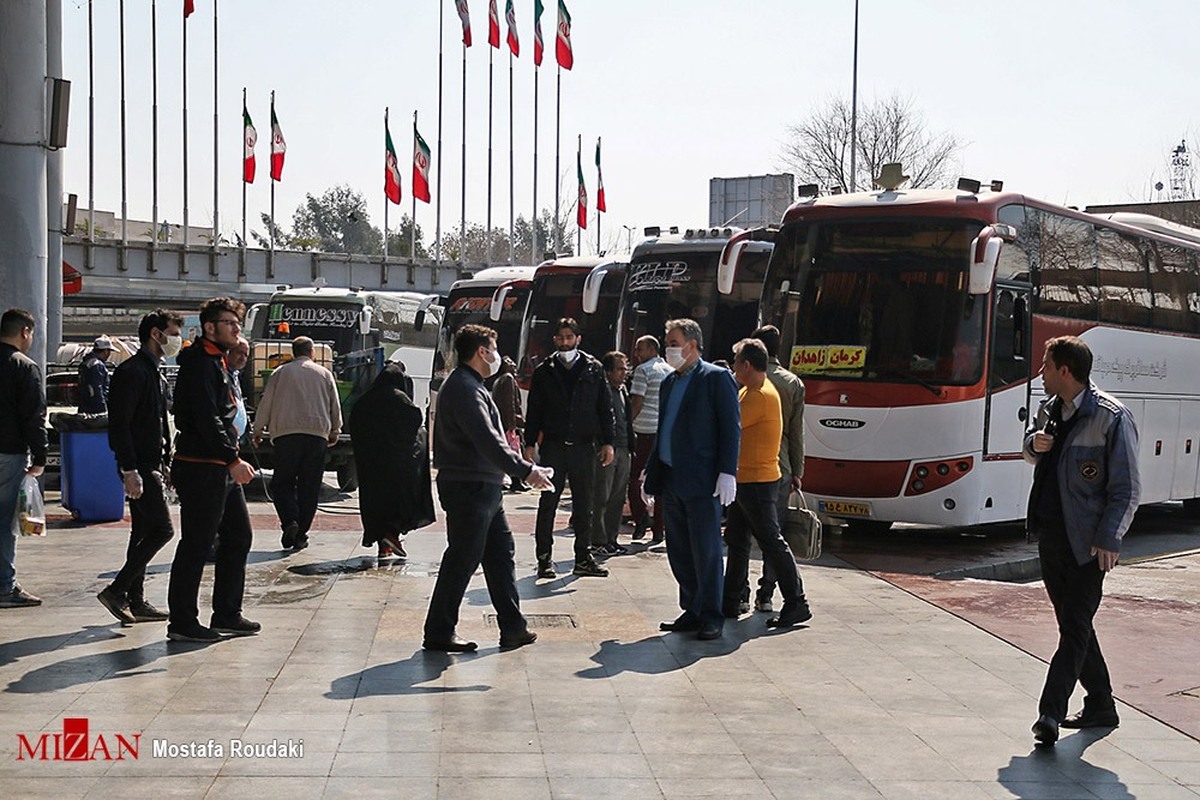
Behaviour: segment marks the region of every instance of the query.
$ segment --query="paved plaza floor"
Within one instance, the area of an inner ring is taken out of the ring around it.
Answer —
[[[129,524],[54,527],[45,538],[18,541],[18,580],[46,601],[39,609],[0,610],[0,793],[10,798],[454,798],[951,798],[1194,798],[1200,795],[1200,742],[1120,702],[1121,726],[1113,731],[1066,732],[1055,748],[1034,747],[1030,732],[1046,663],[898,585],[829,557],[802,570],[814,617],[808,625],[782,634],[766,630],[762,613],[731,621],[715,643],[657,631],[657,622],[677,616],[676,593],[663,549],[636,544],[631,554],[610,559],[611,577],[534,580],[533,523],[537,495],[523,493],[504,500],[516,535],[519,586],[524,609],[540,639],[530,647],[501,653],[481,573],[471,582],[458,633],[481,642],[474,655],[431,654],[420,650],[421,626],[444,542],[442,522],[407,537],[408,560],[380,563],[362,546],[352,497],[321,512],[310,549],[282,554],[269,504],[252,505],[256,539],[249,563],[246,616],[263,623],[263,634],[204,646],[167,643],[162,623],[121,627],[94,599],[122,563]],[[165,605],[170,544],[149,570],[147,597]],[[80,722],[88,720],[87,761],[67,760]],[[569,573],[572,540],[563,534],[555,544],[560,572]]]

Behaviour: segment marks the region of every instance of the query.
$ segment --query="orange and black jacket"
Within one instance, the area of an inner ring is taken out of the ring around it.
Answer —
[[[237,438],[234,422],[237,412],[231,379],[226,367],[224,351],[208,339],[201,337],[177,356],[178,370],[175,387],[173,409],[176,427],[175,460],[231,465],[239,460]]]

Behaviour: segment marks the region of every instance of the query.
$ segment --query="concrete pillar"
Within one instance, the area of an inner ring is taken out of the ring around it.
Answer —
[[[46,122],[46,0],[3,0],[0,4],[0,119],[0,296],[6,306],[25,307],[39,322],[30,356],[44,366],[46,358],[47,278],[47,160],[44,146]]]
[[[64,152],[60,150],[47,151],[47,208],[48,222],[47,253],[47,321],[45,330],[46,356],[48,361],[55,361],[58,347],[62,343],[63,321],[63,299],[61,273],[61,264],[63,260],[62,236],[60,232],[64,229],[63,206],[63,182]],[[47,28],[46,73],[49,77],[62,78],[62,0],[46,0],[46,24]]]

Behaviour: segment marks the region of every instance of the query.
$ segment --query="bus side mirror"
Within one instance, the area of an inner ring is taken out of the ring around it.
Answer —
[[[717,287],[721,294],[728,295],[732,293],[737,270],[737,266],[742,255],[749,243],[748,239],[730,240],[723,249],[718,266]]]
[[[246,316],[245,327],[246,331],[250,332],[250,336],[253,337],[257,319],[259,313],[263,307],[263,304],[253,304],[250,308]]]
[[[586,276],[582,292],[582,309],[585,314],[595,314],[598,308],[601,289],[607,274],[618,267],[614,262],[608,262],[596,266]]]
[[[513,286],[505,284],[497,288],[492,297],[489,309],[489,319],[494,322],[498,322],[500,320],[504,306],[504,302]]]
[[[438,297],[431,295],[422,300],[418,305],[417,310],[414,316],[414,330],[418,332],[422,330],[426,319],[427,310]]]
[[[973,295],[985,295],[991,290],[1003,240],[991,226],[983,229],[979,235],[972,241],[970,249],[971,257],[968,292]]]
[[[359,315],[359,333],[365,336],[369,334],[371,330],[371,324],[373,316],[373,309],[369,307],[363,307]]]

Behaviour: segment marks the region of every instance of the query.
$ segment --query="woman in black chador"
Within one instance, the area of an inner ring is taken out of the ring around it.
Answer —
[[[430,461],[422,411],[412,402],[413,383],[401,364],[391,363],[384,369],[367,392],[355,402],[350,421],[351,436],[359,483],[359,500],[364,546],[378,545],[380,556],[406,557],[400,538],[407,532],[431,524],[435,518],[431,486]]]

